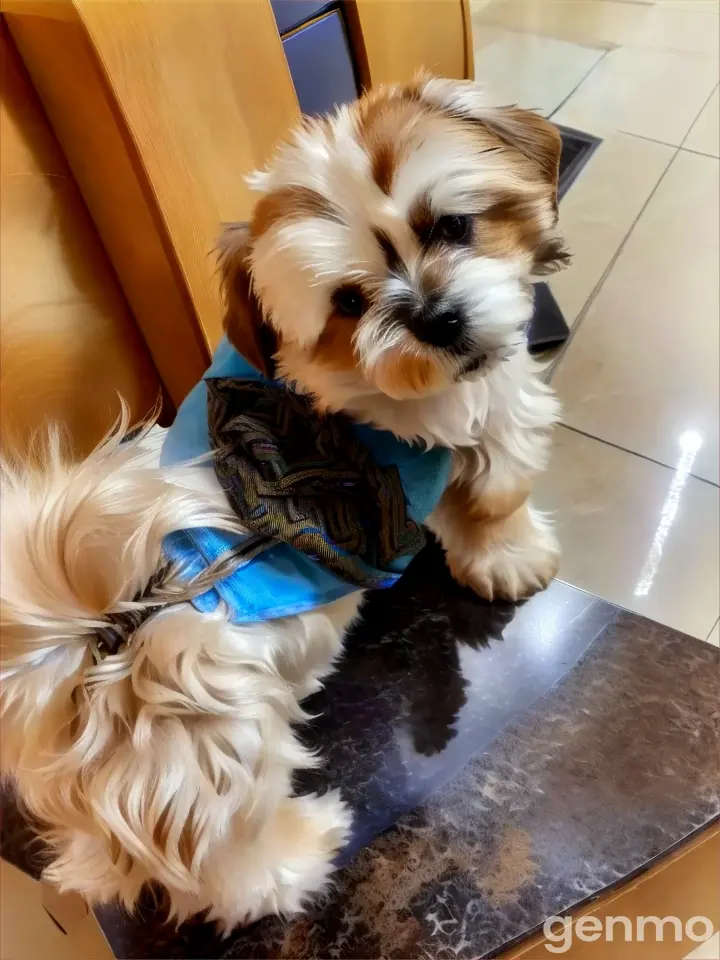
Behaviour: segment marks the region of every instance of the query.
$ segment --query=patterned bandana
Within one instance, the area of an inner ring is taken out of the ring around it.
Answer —
[[[240,355],[224,337],[205,376],[184,401],[164,443],[160,464],[168,466],[215,454],[197,469],[212,470],[248,532],[240,535],[210,528],[178,531],[165,539],[164,552],[169,563],[180,566],[187,581],[198,582],[219,565],[229,572],[191,600],[200,611],[213,612],[222,604],[231,622],[241,624],[294,615],[331,603],[362,587],[390,587],[425,543],[421,524],[438,503],[450,476],[451,459],[449,450],[406,443],[387,431],[356,423],[342,415],[320,416],[307,400],[280,381],[267,380]]]
[[[360,588],[380,585],[388,578],[388,565],[401,556],[416,554],[426,542],[422,528],[409,517],[399,472],[394,465],[380,466],[352,429],[351,421],[341,415],[318,416],[308,399],[276,384],[228,378],[207,379],[210,440],[215,451],[215,470],[220,483],[236,513],[249,531],[290,545]]]

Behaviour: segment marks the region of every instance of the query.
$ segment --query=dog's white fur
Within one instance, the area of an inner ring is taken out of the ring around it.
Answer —
[[[341,648],[343,630],[355,613],[360,593],[313,613],[251,626],[232,627],[221,613],[208,617],[184,602],[157,612],[138,629],[125,651],[95,666],[87,641],[109,613],[130,609],[160,564],[162,540],[172,531],[202,526],[234,528],[238,525],[209,470],[198,467],[164,470],[137,444],[119,444],[125,423],[82,464],[68,461],[53,433],[38,469],[5,462],[0,537],[2,580],[2,771],[15,780],[22,803],[39,824],[53,854],[45,877],[96,902],[118,897],[131,908],[145,883],[153,880],[167,888],[170,914],[180,919],[205,908],[226,929],[269,912],[292,912],[327,883],[333,857],[348,836],[351,816],[338,795],[293,797],[291,772],[318,762],[299,742],[291,725],[304,719],[300,701],[318,687]],[[528,202],[543,234],[555,226],[548,194],[509,165],[512,144],[479,157],[470,146],[463,118],[495,120],[472,85],[424,80],[412,95],[421,106],[390,196],[371,182],[367,150],[358,138],[356,108],[342,108],[331,121],[309,122],[253,182],[265,196],[289,186],[313,189],[343,213],[337,222],[311,216],[282,219],[256,237],[246,257],[263,313],[281,338],[277,357],[281,373],[318,399],[320,407],[344,411],[399,435],[454,450],[453,482],[473,502],[495,502],[526,488],[548,458],[548,429],[558,415],[557,403],[518,340],[518,330],[531,314],[526,278],[533,268],[532,250],[516,251],[508,257],[445,255],[446,297],[462,300],[487,363],[476,375],[460,377],[457,360],[416,342],[390,319],[395,295],[422,297],[423,273],[433,267],[408,230],[406,215],[419,193],[429,194],[434,212],[483,214],[483,197],[514,189]],[[546,584],[557,550],[548,523],[525,506],[500,518],[491,511],[481,536],[447,500],[429,518],[458,577],[486,595],[523,596]],[[317,361],[313,351],[327,318],[334,289],[349,279],[365,282],[376,298],[353,337],[358,366],[343,370]],[[431,359],[444,378],[427,391],[413,390],[401,398],[380,388],[374,372],[385,358],[408,355]],[[370,225],[388,235],[408,268],[403,278],[388,275]]]
[[[337,794],[293,798],[290,783],[292,771],[318,762],[299,743],[290,723],[304,719],[297,702],[313,691],[339,651],[342,631],[357,606],[357,593],[320,611],[268,624],[233,628],[222,615],[201,615],[188,602],[157,613],[136,632],[127,651],[95,665],[86,641],[108,610],[125,610],[159,565],[162,539],[171,531],[199,526],[238,528],[222,494],[204,484],[200,494],[193,469],[170,471],[147,465],[147,456],[133,444],[119,445],[120,430],[83,463],[67,462],[56,439],[48,447],[41,472],[5,465],[1,514],[0,563],[2,567],[2,770],[13,774],[23,806],[43,823],[54,856],[44,875],[61,887],[101,901],[117,897],[132,907],[145,881],[156,880],[170,891],[171,913],[180,919],[206,907],[226,928],[269,912],[294,912],[307,892],[322,889],[330,870],[329,861],[346,838],[351,818]]]

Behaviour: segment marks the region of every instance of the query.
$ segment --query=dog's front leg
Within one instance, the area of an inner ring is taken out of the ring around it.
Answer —
[[[428,521],[428,525],[439,538],[445,550],[448,564],[455,579],[489,600],[500,598],[513,601],[528,597],[547,586],[558,570],[559,547],[548,520],[532,508],[528,501],[533,472],[491,443],[486,443],[478,458],[469,457]],[[478,460],[485,465],[480,470],[476,465]]]

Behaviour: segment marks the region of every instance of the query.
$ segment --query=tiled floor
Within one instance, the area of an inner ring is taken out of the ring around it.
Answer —
[[[560,577],[587,590],[703,639],[720,643],[720,496],[718,471],[720,318],[720,198],[719,72],[720,3],[709,0],[472,0],[477,79],[485,84],[494,103],[516,102],[535,108],[563,124],[595,133],[604,140],[561,204],[561,225],[575,258],[571,268],[550,283],[574,335],[550,374],[564,405],[564,426],[557,431],[553,463],[537,489],[537,504],[554,511],[564,550]]]

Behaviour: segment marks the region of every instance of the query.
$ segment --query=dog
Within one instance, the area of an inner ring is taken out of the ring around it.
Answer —
[[[225,930],[270,913],[293,913],[328,884],[334,857],[350,835],[351,814],[338,794],[295,796],[292,773],[321,762],[300,743],[293,726],[305,718],[300,704],[331,669],[362,596],[362,584],[317,609],[254,623],[232,623],[222,608],[198,610],[187,582],[168,566],[163,547],[176,532],[208,527],[234,536],[246,531],[214,474],[198,463],[161,466],[145,432],[135,442],[123,442],[128,417],[83,463],[67,458],[57,432],[50,434],[40,469],[5,460],[0,537],[2,621],[2,768],[48,845],[45,878],[96,903],[117,898],[131,910],[145,884],[164,887],[171,917],[179,921],[202,910]],[[557,571],[558,547],[549,522],[528,504],[533,479],[546,465],[558,404],[526,350],[524,332],[533,310],[530,277],[564,267],[569,259],[557,230],[557,184],[561,139],[552,123],[517,107],[490,108],[475,83],[423,76],[409,85],[377,89],[328,117],[305,119],[250,183],[259,196],[249,225],[228,227],[220,243],[227,339],[259,374],[289,386],[320,418],[338,415],[383,431],[409,448],[440,452],[450,464],[443,491],[425,522],[442,544],[452,576],[487,599],[522,599],[545,587]],[[104,638],[112,650],[96,656]]]

